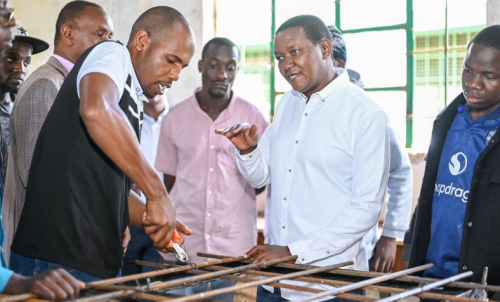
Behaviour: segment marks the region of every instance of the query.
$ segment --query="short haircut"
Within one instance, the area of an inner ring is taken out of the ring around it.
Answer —
[[[98,4],[86,1],[80,0],[72,1],[68,3],[63,7],[58,16],[56,23],[56,29],[54,41],[55,46],[61,38],[60,30],[63,25],[68,25],[73,28],[78,28],[77,20],[84,15],[84,9],[89,6],[93,7],[98,8],[104,11],[102,7]]]
[[[174,8],[166,6],[158,6],[149,9],[139,16],[139,18],[134,23],[129,38],[128,45],[130,45],[139,31],[146,31],[151,39],[154,41],[168,41],[170,32],[171,32],[173,26],[178,22],[182,24],[192,32],[191,28],[188,22],[182,14]]]
[[[331,41],[332,37],[327,27],[323,21],[317,17],[312,15],[300,15],[287,20],[276,30],[276,35],[280,32],[286,29],[294,27],[302,27],[308,39],[315,45],[326,39]]]
[[[500,25],[494,25],[487,27],[480,31],[470,42],[468,46],[468,49],[472,43],[477,44],[482,44],[488,47],[493,48],[497,50],[500,50]]]
[[[209,47],[212,45],[227,46],[233,48],[234,46],[237,50],[238,58],[239,61],[240,55],[240,51],[236,45],[230,40],[226,38],[216,37],[207,42],[203,48],[202,52],[202,56],[201,57],[203,61],[205,58],[206,53]]]

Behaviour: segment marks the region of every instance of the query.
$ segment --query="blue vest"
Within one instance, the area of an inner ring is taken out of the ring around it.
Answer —
[[[462,106],[460,106],[447,135],[440,160],[433,199],[431,231],[431,238],[426,258],[426,263],[434,263],[434,267],[424,272],[425,277],[444,278],[458,274],[458,266],[459,262],[463,228],[469,191],[476,161],[492,138],[500,124],[500,109],[473,121],[469,111]]]

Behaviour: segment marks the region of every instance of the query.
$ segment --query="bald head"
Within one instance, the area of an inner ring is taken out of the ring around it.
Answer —
[[[140,16],[134,24],[130,36],[127,47],[130,53],[133,64],[144,94],[149,98],[153,98],[158,94],[164,94],[166,88],[170,88],[174,82],[178,80],[181,70],[187,67],[193,56],[195,49],[195,40],[193,32],[189,24],[182,14],[173,8],[164,6],[160,6],[149,9]]]
[[[154,42],[162,41],[167,41],[171,32],[173,31],[173,28],[180,25],[189,31],[194,36],[193,32],[188,22],[180,12],[173,8],[166,6],[158,6],[150,9],[143,13],[135,22],[132,28],[128,43],[129,47],[135,38],[138,32],[142,31],[146,31]]]

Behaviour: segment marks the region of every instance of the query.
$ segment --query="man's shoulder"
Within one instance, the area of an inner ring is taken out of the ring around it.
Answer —
[[[365,91],[354,84],[349,83],[344,90],[347,96],[348,100],[344,104],[354,110],[362,114],[366,114],[383,111],[379,104],[376,103]]]
[[[22,99],[25,93],[29,91],[40,91],[47,89],[53,89],[58,90],[61,86],[65,79],[64,75],[60,72],[54,67],[47,63],[46,63],[35,70],[26,80],[21,87],[18,93],[17,100]]]
[[[86,59],[93,58],[98,58],[106,56],[113,56],[114,58],[125,59],[130,60],[130,54],[128,51],[127,47],[118,41],[109,41],[101,42],[95,46],[90,50],[89,54]]]
[[[193,102],[194,95],[192,95],[187,98],[174,105],[174,106],[170,108],[166,116],[167,117],[171,119],[176,117],[179,116],[183,118],[186,116],[186,112],[190,111],[194,109]]]

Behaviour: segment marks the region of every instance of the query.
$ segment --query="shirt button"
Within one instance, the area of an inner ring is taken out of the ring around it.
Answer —
[[[464,272],[466,269],[467,271],[467,266],[465,264],[463,267]]]
[[[207,213],[207,216],[210,217],[211,217],[211,213]]]
[[[209,171],[212,172],[215,170],[212,168],[210,168]]]
[[[495,140],[493,139],[492,138],[491,143],[494,143]]]
[[[206,235],[207,239],[210,239],[211,236],[210,235]]]
[[[297,145],[299,141],[298,140],[294,142],[296,143]]]
[[[330,251],[327,251],[327,254],[330,254]]]
[[[303,258],[301,258],[302,262],[304,262],[306,260]]]
[[[284,198],[285,202],[287,199],[285,196]]]
[[[290,170],[289,168],[289,172],[292,172],[291,168]]]
[[[283,224],[282,228],[285,229],[286,228]]]
[[[212,194],[212,191],[207,192],[210,194]]]
[[[468,222],[468,226],[471,227],[472,226],[472,222]]]
[[[210,148],[213,149],[215,148],[214,145],[211,145]]]
[[[252,155],[250,155],[249,158],[252,158]]]
[[[305,113],[305,116],[308,116],[308,113]]]

